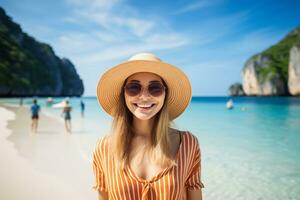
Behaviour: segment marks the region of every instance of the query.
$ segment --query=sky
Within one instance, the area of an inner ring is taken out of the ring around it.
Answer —
[[[277,43],[289,32],[300,24],[300,0],[242,0],[238,1],[232,0],[154,0],[148,1],[138,0],[13,0],[0,0],[0,5],[13,20],[21,25],[22,29],[37,40],[49,44],[60,58],[66,57],[71,60],[83,81],[85,89],[84,96],[95,96],[98,79],[109,68],[127,60],[133,55],[140,52],[148,52],[153,53],[166,62],[177,66],[187,74],[191,81],[194,96],[227,96],[229,86],[233,83],[242,81],[241,71],[245,63],[251,56],[260,52]]]

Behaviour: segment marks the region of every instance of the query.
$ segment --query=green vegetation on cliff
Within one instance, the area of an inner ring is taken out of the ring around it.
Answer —
[[[80,96],[83,92],[83,85],[81,80],[75,70],[70,70],[70,66],[74,68],[71,62],[67,62],[67,67],[64,60],[57,57],[52,49],[49,45],[36,41],[34,38],[23,32],[20,26],[12,21],[10,17],[6,15],[5,11],[0,6],[0,96],[31,96],[35,95],[44,96],[56,96],[73,95]],[[74,85],[76,89],[75,93],[67,92],[71,90],[74,91]]]
[[[269,65],[268,67],[259,69],[259,73],[263,77],[267,77],[267,75],[278,74],[282,77],[285,82],[289,81],[288,80],[288,72],[289,56],[291,48],[296,45],[300,47],[300,26],[291,31],[285,38],[284,38],[278,43],[272,46],[266,50],[261,53],[261,55],[270,58]]]

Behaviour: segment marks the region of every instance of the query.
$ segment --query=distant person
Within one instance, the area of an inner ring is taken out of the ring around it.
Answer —
[[[33,105],[31,107],[31,113],[32,121],[31,128],[33,132],[37,132],[38,124],[39,117],[40,107],[37,103],[37,99],[33,99]]]
[[[65,102],[65,106],[64,106],[62,111],[62,115],[64,115],[65,125],[66,130],[67,132],[71,132],[71,111],[72,109],[70,105],[69,106],[69,102],[67,99]]]
[[[19,104],[21,106],[23,106],[23,98],[21,96]]]
[[[84,117],[85,104],[84,103],[82,99],[80,102],[81,112],[81,116]]]

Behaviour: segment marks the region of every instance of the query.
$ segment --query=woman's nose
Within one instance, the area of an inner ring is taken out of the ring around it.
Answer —
[[[148,91],[148,88],[147,87],[143,87],[141,92],[139,96],[141,98],[149,98],[151,96]]]

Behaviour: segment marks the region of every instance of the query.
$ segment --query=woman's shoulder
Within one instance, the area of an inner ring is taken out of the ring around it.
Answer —
[[[195,158],[196,158],[201,154],[200,147],[197,136],[189,131],[180,131],[181,136],[182,134],[183,141],[182,139],[182,144],[181,151],[184,151],[184,154],[181,155],[185,155],[183,159],[185,159],[185,162],[189,163],[193,163]]]
[[[192,153],[196,151],[199,151],[200,149],[199,141],[198,140],[197,136],[189,131],[183,131],[177,130],[181,135],[183,146],[183,148],[187,151]]]
[[[184,130],[186,131],[175,129],[176,128],[171,128],[171,132],[179,134],[186,140],[190,140],[199,142],[198,141],[198,140],[197,136],[190,132],[191,131],[188,131]]]
[[[188,131],[184,131],[187,138],[192,139],[190,140],[194,140],[193,141],[198,143],[198,139],[196,135]]]

